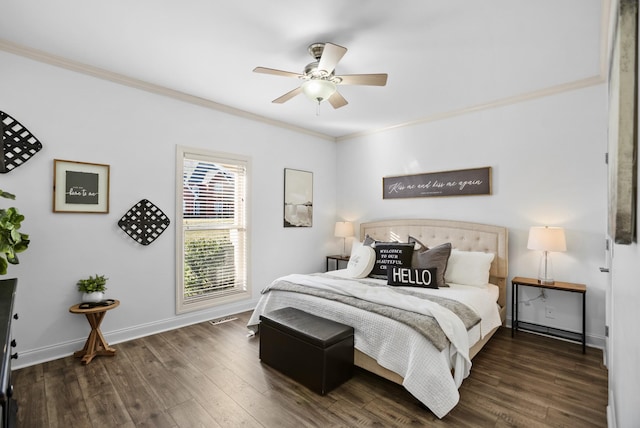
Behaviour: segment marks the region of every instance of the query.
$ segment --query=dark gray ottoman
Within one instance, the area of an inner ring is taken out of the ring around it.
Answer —
[[[354,331],[352,327],[293,308],[286,307],[260,316],[261,323],[259,328],[260,344],[260,358],[262,362],[276,369],[321,395],[325,394],[346,381],[353,375],[354,341]]]

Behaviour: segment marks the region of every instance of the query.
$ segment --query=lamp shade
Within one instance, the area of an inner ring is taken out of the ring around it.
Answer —
[[[340,221],[335,223],[335,229],[334,233],[336,237],[347,238],[345,237],[350,237],[354,236],[354,231],[353,222]]]
[[[531,227],[529,233],[527,249],[555,252],[566,251],[566,242],[564,229],[560,227],[551,227],[546,226],[542,227]]]
[[[332,95],[336,92],[336,85],[332,82],[328,80],[320,79],[312,79],[308,80],[301,85],[303,93],[310,99],[315,102],[320,103],[328,99]]]

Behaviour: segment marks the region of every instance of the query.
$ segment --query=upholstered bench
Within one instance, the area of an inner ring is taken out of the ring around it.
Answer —
[[[321,395],[325,394],[349,379],[353,375],[354,341],[354,329],[350,326],[316,316],[294,308],[286,307],[260,316],[261,323],[259,328],[260,344],[260,358],[262,362],[276,369]]]

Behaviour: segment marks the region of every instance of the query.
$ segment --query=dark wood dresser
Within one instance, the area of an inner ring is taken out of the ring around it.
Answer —
[[[16,399],[12,398],[13,392],[13,388],[11,380],[11,360],[17,357],[17,353],[12,354],[12,348],[17,345],[11,336],[11,320],[19,318],[13,311],[13,307],[17,283],[17,279],[7,279],[5,280],[0,280],[0,348],[2,351],[2,359],[0,369],[0,428],[16,427],[17,405]]]

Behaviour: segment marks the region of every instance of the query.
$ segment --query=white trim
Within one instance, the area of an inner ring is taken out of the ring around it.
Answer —
[[[168,331],[211,320],[229,316],[244,312],[253,310],[257,304],[257,298],[227,305],[223,309],[219,307],[204,311],[185,314],[175,317],[112,331],[102,331],[107,342],[112,345]],[[83,347],[85,339],[62,342],[53,345],[18,353],[20,357],[12,362],[12,370],[18,369],[70,356],[76,351]]]
[[[607,428],[616,428],[617,424],[615,414],[615,407],[613,389],[609,388],[608,400],[608,404],[606,408],[607,422]]]
[[[605,83],[606,79],[602,76],[595,76],[583,79],[533,91],[476,105],[445,112],[438,113],[412,121],[397,124],[386,127],[342,136],[336,138],[336,142],[340,142],[359,137],[376,134],[403,127],[412,126],[447,119],[454,117],[489,109],[493,109],[528,101],[543,97],[555,95],[565,92],[597,85]]]
[[[611,35],[609,29],[611,24],[612,0],[601,0],[600,70],[599,75],[497,100],[440,113],[418,119],[389,126],[335,137],[279,121],[221,104],[202,98],[95,67],[11,42],[0,38],[0,50],[52,65],[157,94],[174,98],[186,102],[256,121],[310,135],[330,141],[339,142],[359,137],[380,133],[399,128],[412,126],[445,119],[479,111],[501,107],[604,83],[607,81],[609,44]]]
[[[175,218],[180,220],[180,226],[175,228],[176,232],[175,244],[176,264],[176,276],[175,280],[176,296],[176,315],[251,299],[252,294],[251,271],[251,245],[250,241],[251,221],[250,214],[251,210],[252,158],[245,155],[214,151],[198,148],[176,145],[176,159]],[[244,271],[246,282],[246,289],[242,291],[239,290],[230,294],[206,297],[199,301],[185,303],[183,284],[184,286],[184,272],[182,261],[184,253],[183,228],[182,222],[183,216],[183,184],[184,162],[185,155],[192,159],[200,157],[208,162],[214,162],[241,163],[246,167],[244,176],[245,188],[243,197],[244,201],[244,240],[245,250]]]
[[[0,50],[54,66],[77,72],[137,89],[164,96],[229,114],[306,134],[330,141],[335,141],[334,137],[284,122],[268,118],[206,99],[120,74],[78,62],[14,43],[0,38]]]
[[[589,347],[599,349],[603,351],[603,358],[606,358],[606,338],[605,336],[590,334],[587,331],[586,338],[586,346]],[[580,345],[581,343],[575,340],[566,339],[562,337],[548,335],[544,334],[546,333],[527,330],[522,331],[528,333],[536,334],[558,340],[560,340],[571,343],[575,343]],[[512,328],[512,319],[508,317],[506,325],[508,328]],[[576,331],[576,335],[581,333]]]

